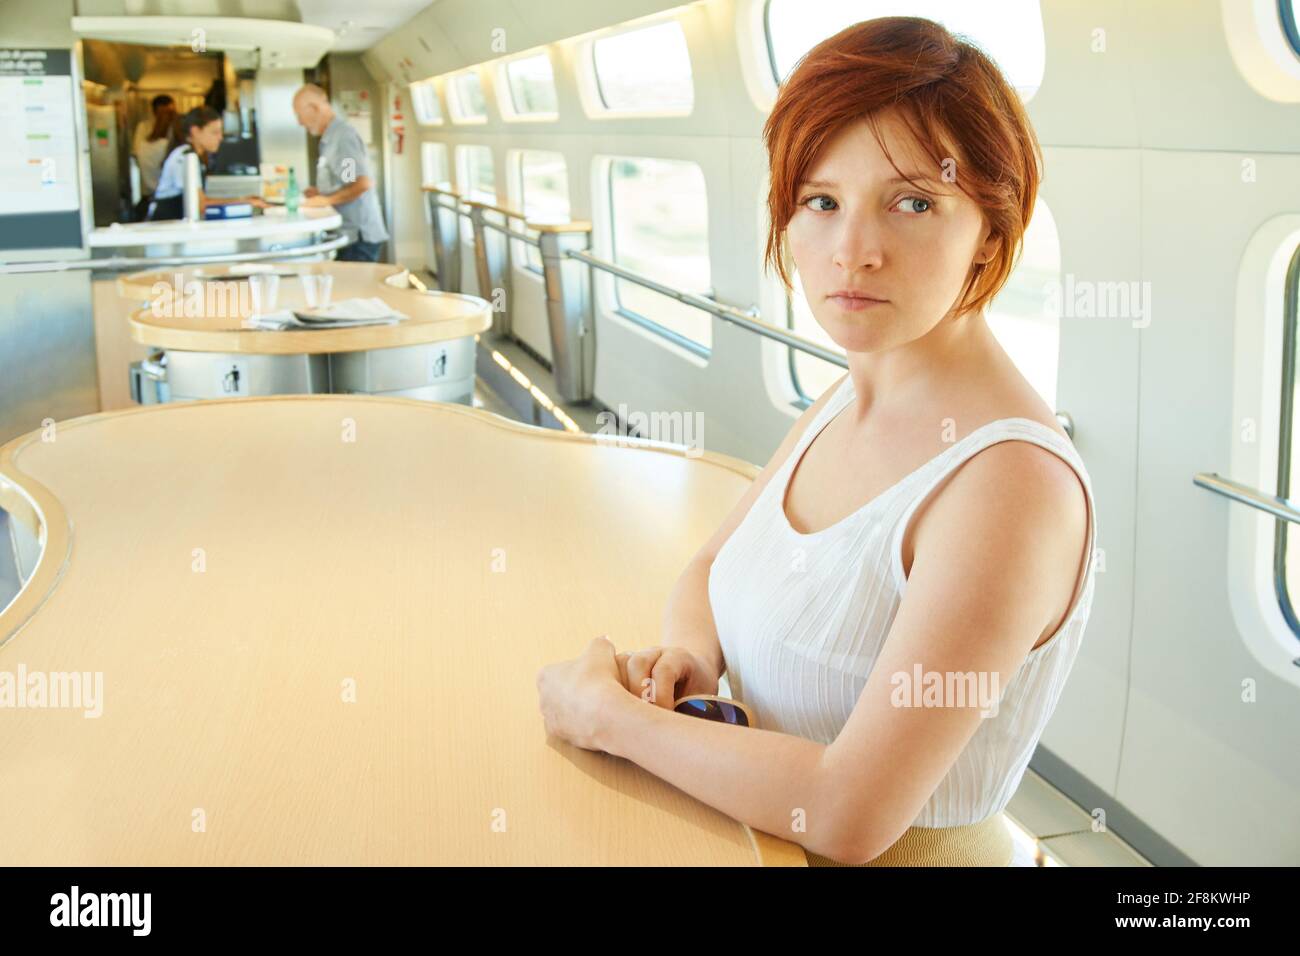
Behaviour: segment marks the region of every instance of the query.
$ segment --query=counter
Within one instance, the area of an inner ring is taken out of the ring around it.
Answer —
[[[599,444],[593,436],[533,428],[460,406],[358,396],[313,396],[178,404],[96,415],[58,424],[54,442],[33,433],[0,448],[0,492],[30,503],[15,510],[46,547],[27,586],[0,616],[0,672],[102,674],[101,716],[87,718],[79,708],[5,709],[0,737],[0,846],[8,865],[567,865],[689,865],[804,864],[801,847],[749,829],[624,760],[547,738],[537,704],[535,676],[541,665],[578,654],[594,636],[607,632],[621,650],[657,643],[663,604],[683,566],[747,487],[758,469],[717,455]]]
[[[206,247],[253,241],[259,243],[289,240],[303,240],[341,226],[343,218],[331,207],[303,207],[296,216],[290,218],[282,207],[273,207],[248,218],[227,220],[207,220],[196,223],[174,220],[111,225],[93,230],[88,236],[87,245],[93,250],[111,250],[144,247],[163,248],[191,246],[197,244]]]

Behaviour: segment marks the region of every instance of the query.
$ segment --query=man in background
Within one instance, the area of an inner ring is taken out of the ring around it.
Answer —
[[[343,218],[343,229],[352,241],[337,253],[338,260],[378,262],[381,243],[389,238],[381,213],[365,146],[356,130],[335,113],[325,92],[318,86],[308,84],[299,89],[292,100],[297,121],[311,134],[320,138],[315,187],[304,190],[305,206],[333,206]]]

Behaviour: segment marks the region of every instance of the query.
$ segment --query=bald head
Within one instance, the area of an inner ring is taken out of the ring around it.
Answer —
[[[322,88],[313,84],[306,84],[297,91],[293,98],[293,108],[298,122],[314,136],[321,136],[335,116],[328,96]]]

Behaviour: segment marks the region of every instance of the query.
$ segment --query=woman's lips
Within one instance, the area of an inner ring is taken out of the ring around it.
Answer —
[[[863,311],[886,304],[888,300],[838,295],[830,295],[827,299],[846,311]]]

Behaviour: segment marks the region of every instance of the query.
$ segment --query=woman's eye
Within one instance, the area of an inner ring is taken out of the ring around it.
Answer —
[[[918,214],[926,212],[931,208],[932,202],[926,198],[920,197],[907,197],[899,201],[898,207],[904,207],[904,211]],[[905,208],[908,204],[912,204],[912,208]]]
[[[822,195],[814,195],[803,200],[801,204],[807,207],[809,203],[820,200],[833,204],[834,200],[829,197]],[[831,210],[824,207],[819,208],[818,206],[808,207],[815,211],[822,212]]]

